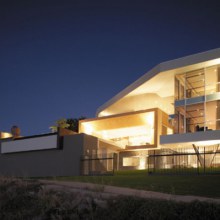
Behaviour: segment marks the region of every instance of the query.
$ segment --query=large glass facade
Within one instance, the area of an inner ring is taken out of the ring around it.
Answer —
[[[196,70],[176,75],[175,78],[175,107],[174,130],[175,133],[181,133],[202,131],[211,130],[220,130],[220,65],[217,65],[206,68]]]
[[[144,146],[152,146],[157,143],[155,143],[155,110],[151,111],[133,113],[129,114],[120,115],[112,117],[101,118],[97,120],[93,120],[81,123],[80,131],[87,134],[92,135],[109,142],[109,144],[115,144],[123,149],[127,147]]]

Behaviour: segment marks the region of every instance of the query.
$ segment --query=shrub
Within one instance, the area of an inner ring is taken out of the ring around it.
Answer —
[[[40,185],[35,182],[29,182],[23,181],[19,179],[2,177],[0,179],[0,219],[29,219],[33,216],[38,215],[40,211],[38,201],[38,196],[37,194],[40,189]]]
[[[0,220],[9,220],[32,219],[36,220],[57,219],[55,220],[63,219],[67,220],[71,219],[106,220],[127,220],[146,219],[151,220],[155,219],[160,220],[186,220],[206,220],[208,219],[215,220],[219,219],[220,213],[220,204],[206,203],[197,201],[190,203],[179,203],[171,201],[149,199],[145,199],[134,197],[115,197],[101,200],[81,193],[82,192],[74,192],[54,190],[48,190],[46,189],[36,181],[30,181],[13,178],[0,177]]]

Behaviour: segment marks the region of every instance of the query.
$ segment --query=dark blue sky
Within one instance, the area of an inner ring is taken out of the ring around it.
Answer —
[[[63,117],[67,118],[83,116],[94,117],[97,108],[124,88],[153,67],[161,62],[204,51],[220,47],[220,1],[206,0],[175,0],[171,1],[167,0],[124,0],[74,0],[70,1],[64,0],[25,0],[0,0],[0,130],[9,131],[12,125],[18,125],[21,129],[23,135],[39,134],[49,132],[49,126],[53,125],[56,120]]]

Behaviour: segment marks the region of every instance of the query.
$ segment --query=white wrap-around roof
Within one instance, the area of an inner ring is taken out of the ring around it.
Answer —
[[[156,66],[146,73],[141,77],[127,87],[112,98],[97,109],[96,116],[102,116],[102,112],[106,111],[108,108],[125,97],[137,95],[147,93],[158,93],[163,94],[167,96],[172,94],[166,94],[170,91],[163,88],[166,88],[162,85],[166,84],[167,87],[174,86],[173,81],[174,77],[170,77],[178,73],[185,72],[200,68],[204,68],[208,66],[215,65],[220,63],[220,48],[215,49],[200,53],[169,61],[161,63]],[[163,89],[165,91],[160,91]]]

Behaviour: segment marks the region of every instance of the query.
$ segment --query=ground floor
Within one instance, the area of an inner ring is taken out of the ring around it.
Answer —
[[[118,170],[147,170],[149,174],[158,173],[220,173],[220,145],[218,144],[206,146],[197,146],[192,143],[192,146],[182,147],[174,147],[170,148],[166,147],[158,149],[147,150],[123,151],[118,152],[106,149],[105,148],[105,152],[101,147],[101,153],[93,155],[84,155],[81,159],[81,173],[85,175],[92,175],[111,174]],[[103,150],[105,153],[103,155]]]
[[[83,134],[70,134],[59,132],[42,135],[12,139],[1,139],[0,146],[0,175],[27,176],[68,176],[91,175],[112,175],[116,171],[147,170],[148,174],[159,173],[189,172],[198,173],[217,173],[220,169],[220,144],[216,143],[211,145],[201,146],[196,143],[179,147],[174,145],[171,146],[167,145],[155,148],[147,146],[132,146],[132,149],[128,148],[121,148],[111,142],[96,137],[91,135]]]
[[[150,108],[144,110],[100,117],[101,118],[87,119],[80,121],[80,132],[97,138],[97,145],[93,146],[91,151],[91,144],[88,149],[85,149],[83,157],[81,160],[81,173],[85,175],[94,175],[98,174],[111,173],[115,170],[141,170],[145,169],[152,173],[171,170],[178,171],[188,169],[194,170],[197,172],[202,170],[207,172],[211,167],[211,171],[217,170],[220,165],[220,131],[217,126],[207,129],[200,129],[183,132],[175,131],[175,122],[171,116],[159,108]]]

